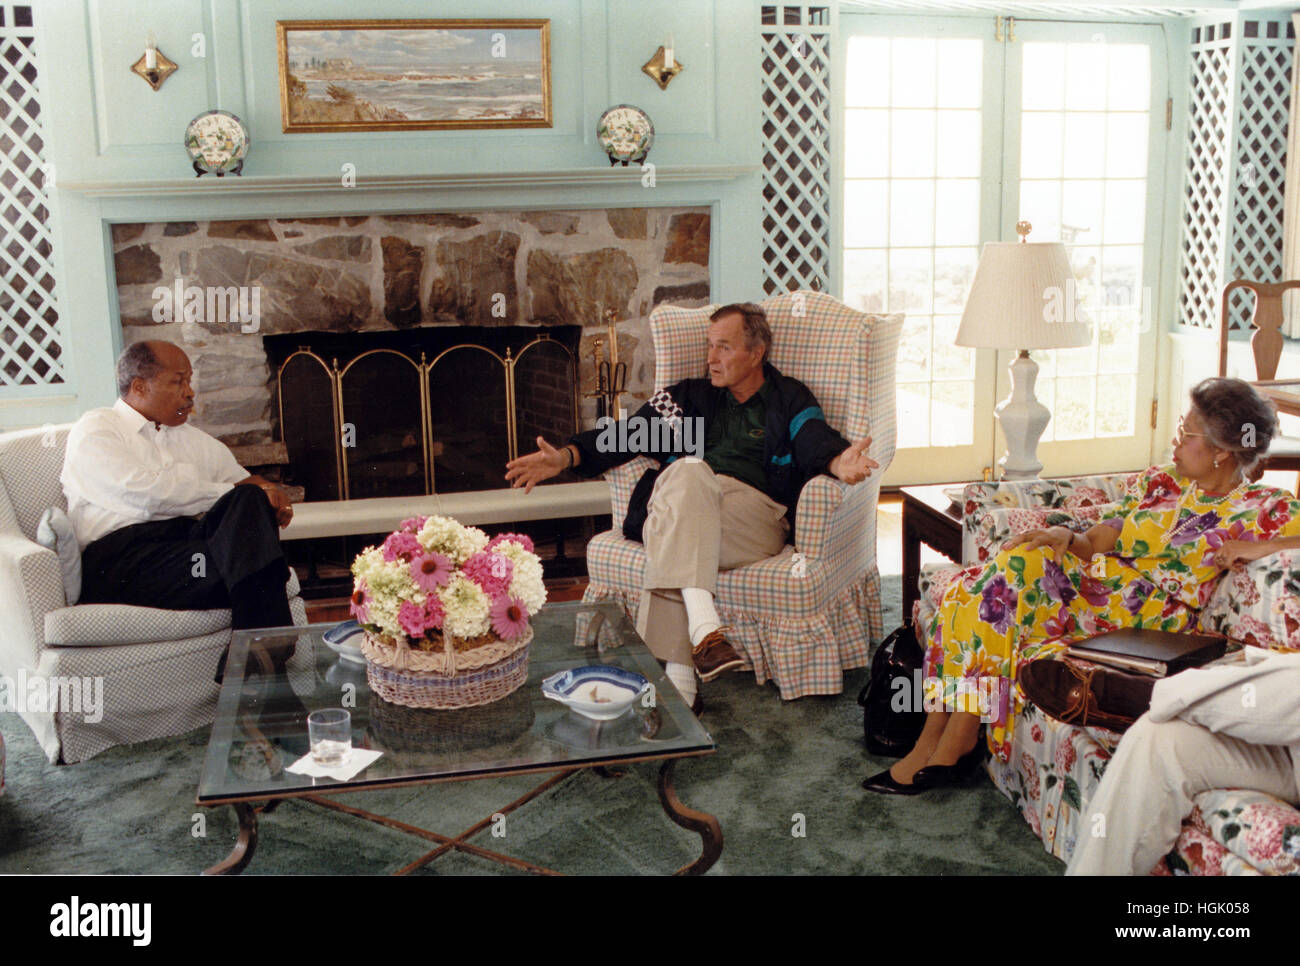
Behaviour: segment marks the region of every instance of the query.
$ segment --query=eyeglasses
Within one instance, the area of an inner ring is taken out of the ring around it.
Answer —
[[[1180,416],[1177,424],[1177,428],[1174,437],[1175,443],[1180,443],[1185,439],[1189,437],[1197,437],[1206,438],[1207,434],[1203,433],[1189,432],[1185,429],[1186,416]]]

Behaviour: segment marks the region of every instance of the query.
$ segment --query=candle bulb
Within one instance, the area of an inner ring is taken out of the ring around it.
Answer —
[[[671,34],[664,49],[664,67],[669,70],[675,66],[674,55],[674,47],[673,38]]]
[[[147,36],[145,54],[145,69],[154,70],[158,68],[156,41],[154,35],[151,31]]]

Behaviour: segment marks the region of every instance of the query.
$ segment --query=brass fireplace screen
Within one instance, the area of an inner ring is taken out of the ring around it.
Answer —
[[[553,440],[576,432],[578,424],[577,357],[566,345],[544,333],[514,352],[507,346],[504,357],[484,346],[470,343],[452,345],[430,359],[387,348],[366,350],[342,366],[303,346],[286,357],[276,373],[281,437],[288,448],[292,476],[306,487],[308,500],[348,499],[458,492],[502,487],[505,463],[519,454],[521,438],[528,452],[539,434]]]

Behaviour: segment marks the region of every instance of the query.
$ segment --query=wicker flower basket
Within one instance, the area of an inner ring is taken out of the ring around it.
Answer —
[[[365,633],[361,647],[367,666],[367,678],[372,692],[392,703],[415,708],[457,709],[487,704],[501,699],[515,691],[527,680],[529,651],[534,632],[530,626],[512,642],[494,636],[488,642],[472,648],[448,635],[444,635],[442,651],[412,650],[405,639],[392,640]]]

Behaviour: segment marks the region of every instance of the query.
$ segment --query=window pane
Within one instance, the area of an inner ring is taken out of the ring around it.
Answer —
[[[1107,133],[1106,178],[1145,178],[1148,164],[1148,140],[1150,116],[1146,113],[1110,115],[1107,119]]]
[[[1065,181],[1062,187],[1062,209],[1061,240],[1072,245],[1095,244],[1101,240],[1103,201],[1103,181]]]
[[[1065,105],[1064,45],[1053,43],[1035,43],[1025,43],[1023,53],[1023,75],[1022,106],[1024,110],[1059,110]]]
[[[1068,376],[1056,378],[1056,402],[1053,412],[1053,421],[1056,425],[1055,439],[1059,440],[1088,438],[1094,435],[1093,423],[1094,405],[1094,379],[1089,377]]]
[[[982,158],[981,116],[977,111],[938,111],[937,122],[937,153],[936,172],[939,177],[979,177]]]
[[[890,224],[889,243],[894,246],[928,246],[934,243],[934,182],[929,180],[919,181],[894,179],[890,183]]]
[[[1108,107],[1112,110],[1134,110],[1145,111],[1150,109],[1150,55],[1148,47],[1138,44],[1113,44],[1108,47]]]
[[[964,309],[978,260],[978,248],[936,249],[934,255],[934,311],[960,314]]]
[[[1136,403],[1136,378],[1130,375],[1120,376],[1099,376],[1097,383],[1097,396],[1098,404],[1096,432],[1098,436],[1127,436],[1133,434]]]
[[[847,304],[862,311],[877,313],[887,311],[885,298],[887,253],[884,249],[846,250],[844,259],[845,295]]]
[[[845,181],[845,238],[844,243],[846,247],[881,247],[888,243],[888,182],[884,180],[862,181]]]
[[[890,251],[889,311],[929,315],[932,310],[933,272],[932,265],[932,249],[926,248],[918,250],[894,249]]]
[[[929,425],[930,407],[930,388],[928,383],[900,383],[897,388],[898,429],[897,438],[897,448],[925,447],[930,445],[930,429]]]
[[[1068,43],[1066,54],[1066,90],[1065,107],[1070,110],[1104,110],[1107,105],[1107,47],[1105,43]],[[1032,83],[1031,77],[1026,76],[1026,83]]]
[[[1021,181],[1019,218],[1030,221],[1033,227],[1030,237],[1035,242],[1057,241],[1062,240],[1060,212],[1061,200],[1061,188],[1058,182]]]
[[[1105,214],[1103,240],[1108,244],[1140,243],[1144,241],[1146,213],[1145,208],[1145,183],[1141,181],[1108,181],[1106,185]]]
[[[892,95],[894,107],[927,107],[932,108],[937,106],[936,84],[936,43],[935,39],[894,38],[892,44]]]
[[[974,386],[972,382],[938,382],[933,385],[932,396],[931,421],[932,444],[938,446],[970,445],[973,440]]]
[[[845,178],[884,178],[889,176],[889,112],[882,110],[855,110],[845,111],[846,128],[845,139]]]
[[[1052,112],[1037,113],[1022,114],[1021,141],[1021,178],[1058,178],[1062,176],[1064,125],[1064,114]]]
[[[1101,114],[1070,112],[1065,117],[1064,174],[1066,178],[1100,178],[1106,173],[1106,131],[1105,116]]]
[[[977,244],[979,240],[979,214],[980,190],[979,182],[972,180],[941,181],[936,184],[936,219],[935,244],[944,246]]]
[[[892,112],[891,153],[893,175],[911,178],[933,177],[935,171],[935,129],[936,111],[901,110]]]
[[[928,380],[930,373],[931,324],[929,316],[909,316],[905,321],[903,330],[900,336],[899,356],[897,377],[900,382]]]
[[[938,42],[938,106],[952,108],[977,108],[981,106],[982,96],[982,42],[974,39],[945,39]]]
[[[872,37],[850,37],[848,44],[845,77],[847,106],[885,107],[889,106],[890,55],[888,38]]]
[[[974,375],[975,350],[955,345],[955,339],[960,321],[960,315],[934,316],[933,327],[933,345],[932,368],[935,379],[971,379]]]

